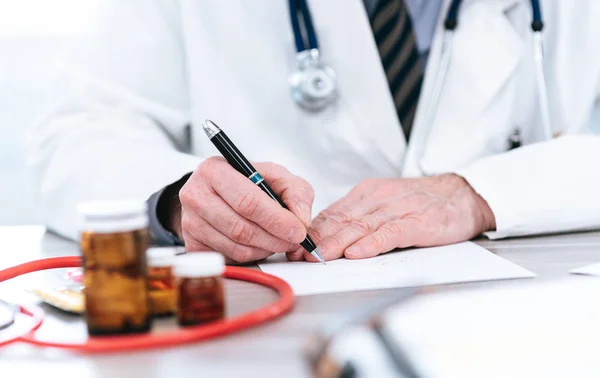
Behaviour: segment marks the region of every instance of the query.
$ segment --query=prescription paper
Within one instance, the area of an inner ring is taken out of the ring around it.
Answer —
[[[356,291],[468,282],[517,278],[534,278],[535,274],[507,260],[502,258],[471,242],[465,242],[446,246],[412,249],[388,253],[372,258],[360,260],[341,259],[327,262],[327,265],[309,262],[289,262],[282,253],[270,257],[264,262],[259,264],[260,270],[288,281],[297,296],[327,293]]]
[[[587,275],[596,276],[600,276],[600,263],[596,263],[589,265],[585,266],[571,270],[570,273],[574,274]]]

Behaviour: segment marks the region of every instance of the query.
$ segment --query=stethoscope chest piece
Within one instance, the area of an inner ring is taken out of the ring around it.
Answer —
[[[335,101],[337,97],[337,89],[335,73],[333,69],[322,62],[317,49],[303,50],[297,54],[297,69],[290,77],[290,86],[293,99],[298,105],[307,110],[312,111],[320,111]]]

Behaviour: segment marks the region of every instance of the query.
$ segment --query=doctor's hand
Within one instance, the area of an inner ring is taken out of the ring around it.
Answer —
[[[451,174],[431,177],[404,179],[370,179],[361,183],[347,195],[319,214],[312,224],[308,231],[327,261],[343,257],[351,259],[369,258],[399,248],[436,246],[468,240],[486,231],[495,229],[495,217],[484,199],[478,195],[462,177]],[[291,260],[305,259],[314,262],[313,256],[299,249],[287,257]]]
[[[180,212],[175,211],[173,229],[184,242],[188,251],[214,250],[224,254],[229,263],[245,263],[263,259],[276,252],[286,252],[295,250],[306,235],[306,228],[310,223],[314,193],[312,187],[305,180],[290,173],[287,169],[273,163],[256,163],[256,168],[288,207],[290,211],[283,208],[246,177],[240,174],[221,157],[213,157],[204,161],[190,177],[179,192]]]

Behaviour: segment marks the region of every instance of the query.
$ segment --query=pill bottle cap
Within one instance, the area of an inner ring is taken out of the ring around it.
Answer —
[[[177,252],[178,252],[178,248],[172,247],[153,247],[147,249],[146,253],[148,265],[152,267],[163,267],[172,266]]]
[[[124,232],[146,228],[148,224],[147,204],[144,200],[125,199],[123,200],[102,200],[81,202],[77,208],[80,218],[80,229],[83,231],[90,231],[102,233]]]
[[[214,252],[190,252],[183,255],[176,256],[174,264],[174,274],[179,277],[197,278],[204,277],[218,276],[223,274],[225,269],[225,259],[220,253]]]

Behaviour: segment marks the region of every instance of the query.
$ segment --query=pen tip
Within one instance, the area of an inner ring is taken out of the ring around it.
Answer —
[[[321,264],[326,265],[325,259],[322,256],[318,248],[315,248],[311,253],[311,255],[317,259]]]
[[[211,138],[216,134],[222,130],[212,121],[207,119],[202,125],[205,132],[208,137]]]

